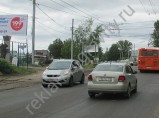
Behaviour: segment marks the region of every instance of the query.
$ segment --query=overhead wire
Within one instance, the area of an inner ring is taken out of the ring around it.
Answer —
[[[72,12],[74,13],[69,13],[69,12],[58,9],[52,7],[39,3],[37,3],[38,5],[48,8],[58,11],[63,12],[68,14],[73,15],[79,16],[79,14]],[[88,17],[81,15],[80,14],[81,17],[88,18]]]
[[[50,1],[63,7],[64,8],[66,8],[64,5],[57,2],[53,0],[50,0]],[[77,12],[69,8],[68,9],[70,10],[75,13]]]
[[[59,0],[62,2],[70,6],[78,11],[79,11],[84,14],[90,17],[91,18],[95,19],[96,20],[101,23],[106,24],[106,23],[95,17],[91,15],[86,12],[85,12],[74,6],[63,0]]]
[[[151,0],[149,0],[150,5],[155,15],[156,15],[156,13],[153,7]]]
[[[140,3],[144,9],[147,14],[150,15],[150,14],[146,8],[144,6],[141,0],[139,0]]]
[[[38,23],[52,30],[56,32],[58,32],[62,34],[67,35],[67,33],[64,33],[53,28],[48,26],[45,24],[37,20],[36,20]]]
[[[75,5],[79,7],[79,8],[85,10],[83,11],[87,12],[90,10],[83,8],[82,8],[75,2],[71,0],[68,1],[70,1]],[[95,16],[97,14],[91,14]],[[98,16],[98,18],[99,18],[99,17]]]
[[[41,6],[45,7],[56,10],[56,11],[60,11],[65,13],[69,13],[70,15],[70,13],[62,10],[51,7],[40,3],[37,3],[37,5],[41,5]]]
[[[52,21],[59,26],[64,29],[68,31],[67,27],[58,23],[45,12],[37,5],[35,6],[44,14]]]
[[[40,27],[46,32],[53,36],[57,36],[56,37],[58,36],[52,34],[52,32],[51,32],[47,29],[40,24],[42,23],[40,23],[37,21],[36,20],[37,23],[41,25],[41,26]]]

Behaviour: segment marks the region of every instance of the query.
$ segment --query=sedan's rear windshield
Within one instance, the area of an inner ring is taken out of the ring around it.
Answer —
[[[71,64],[71,62],[69,61],[54,61],[56,62],[52,62],[49,66],[48,69],[51,70],[60,70],[69,69],[69,68]]]
[[[121,65],[99,65],[93,70],[96,71],[110,71],[123,72],[123,66]]]

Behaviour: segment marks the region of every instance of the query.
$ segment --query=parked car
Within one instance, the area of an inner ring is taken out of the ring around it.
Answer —
[[[42,83],[43,87],[47,87],[48,85],[55,84],[68,85],[72,87],[73,86],[75,82],[81,82],[79,83],[84,84],[85,77],[83,69],[79,62],[80,61],[74,60],[69,60],[63,59],[65,60],[57,60],[52,62],[46,69],[43,73],[42,78]]]
[[[94,98],[96,94],[101,93],[124,93],[127,98],[128,98],[132,95],[131,94],[132,91],[137,92],[137,79],[134,74],[138,73],[136,72],[138,71],[133,71],[133,70],[130,65],[129,65],[125,63],[100,63],[102,64],[98,64],[93,71],[89,74],[88,79],[88,93],[91,98]]]

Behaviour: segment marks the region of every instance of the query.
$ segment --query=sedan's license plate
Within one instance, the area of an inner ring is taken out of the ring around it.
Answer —
[[[99,78],[98,81],[103,82],[112,82],[112,78]]]

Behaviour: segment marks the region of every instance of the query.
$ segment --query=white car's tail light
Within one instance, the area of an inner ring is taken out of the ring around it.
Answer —
[[[89,81],[92,81],[93,80],[92,75],[89,75],[88,78]]]
[[[118,81],[125,81],[126,80],[125,76],[119,76]]]

